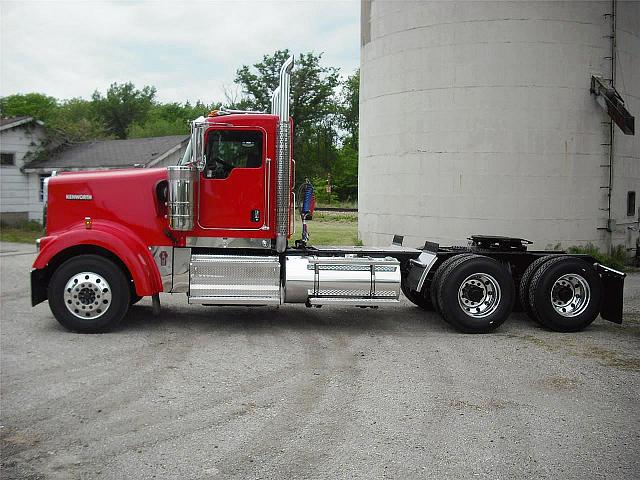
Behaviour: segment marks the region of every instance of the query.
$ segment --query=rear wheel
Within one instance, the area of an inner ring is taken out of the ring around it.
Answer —
[[[520,304],[524,312],[533,320],[537,321],[537,317],[533,314],[529,298],[529,294],[531,281],[534,275],[543,264],[550,260],[559,257],[556,255],[549,255],[538,258],[527,267],[520,281],[518,293]]]
[[[403,280],[401,283],[401,289],[406,298],[414,304],[425,310],[430,311],[434,310],[433,305],[428,297],[424,296],[423,293],[411,290],[405,283]]]
[[[510,273],[498,262],[492,258],[475,255],[471,255],[460,259],[450,264],[441,276],[440,283],[437,293],[441,313],[444,319],[455,328],[466,333],[486,333],[494,330],[502,324],[508,317],[512,310],[515,299],[515,288]]]
[[[440,311],[438,300],[438,294],[437,294],[441,279],[445,270],[453,263],[463,258],[474,256],[475,254],[467,253],[456,255],[451,257],[442,262],[435,272],[429,289],[431,302],[435,310]]]
[[[53,274],[49,284],[48,295],[50,308],[55,317],[62,325],[70,330],[85,333],[96,333],[105,332],[116,326],[127,312],[130,302],[130,291],[126,276],[119,267],[109,260],[97,255],[80,255],[65,261]]]
[[[529,289],[529,302],[533,313],[538,321],[549,329],[561,332],[573,332],[581,330],[593,322],[599,313],[602,296],[602,287],[600,278],[594,268],[582,259],[563,256],[552,259],[542,265],[533,276]]]

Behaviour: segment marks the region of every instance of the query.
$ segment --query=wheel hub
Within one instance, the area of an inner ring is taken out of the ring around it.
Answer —
[[[484,289],[479,287],[475,285],[466,285],[463,291],[463,295],[472,303],[480,303],[485,295]]]
[[[459,305],[466,314],[474,318],[484,318],[494,313],[497,309],[500,303],[501,293],[499,285],[497,281],[493,276],[483,273],[475,273],[466,278],[462,283],[459,289],[458,296]]]
[[[86,287],[84,287],[79,291],[78,295],[78,299],[82,305],[90,305],[96,300],[96,296],[95,291],[91,289]]]
[[[589,305],[591,293],[588,283],[585,278],[580,275],[574,274],[566,274],[558,278],[553,285],[551,291],[551,300],[554,310],[563,317],[574,317],[583,313]]]
[[[64,290],[64,302],[70,313],[77,317],[82,319],[93,320],[103,315],[108,309],[112,302],[112,295],[110,286],[103,276],[92,272],[82,272],[71,277],[67,283]]]

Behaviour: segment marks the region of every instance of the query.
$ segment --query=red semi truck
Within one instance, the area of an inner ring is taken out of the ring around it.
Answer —
[[[214,305],[277,305],[297,302],[309,306],[338,305],[376,307],[399,303],[400,291],[414,304],[428,310],[435,309],[459,331],[477,333],[492,331],[507,319],[516,303],[544,326],[557,331],[578,331],[591,323],[599,314],[606,320],[621,323],[624,274],[598,264],[593,258],[560,252],[528,251],[526,239],[474,235],[467,247],[443,247],[427,241],[421,249],[402,246],[402,237],[396,236],[389,247],[313,247],[304,236],[292,246],[288,244],[295,226],[294,162],[291,150],[292,120],[289,115],[291,56],[280,69],[280,85],[273,93],[271,114],[239,111],[220,111],[192,122],[190,143],[179,165],[160,168],[58,174],[45,181],[45,236],[38,241],[39,251],[31,272],[32,305],[48,300],[53,315],[64,327],[77,332],[105,332],[117,325],[139,298],[151,295],[155,312],[160,308],[159,293],[186,293],[189,304]]]

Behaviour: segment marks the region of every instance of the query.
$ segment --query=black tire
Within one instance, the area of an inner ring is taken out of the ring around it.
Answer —
[[[529,302],[536,320],[549,329],[560,332],[575,332],[583,329],[594,321],[598,316],[602,299],[602,286],[600,278],[594,268],[582,259],[564,256],[550,260],[542,265],[533,276],[529,289]],[[559,301],[564,302],[567,298],[561,299],[562,278],[573,279],[577,283],[578,278],[588,286],[589,294],[581,293],[581,289],[564,288],[569,298],[575,299],[575,305],[568,305],[565,314],[558,312],[564,308],[559,305],[555,307],[552,301],[552,295],[557,295]],[[571,309],[575,309],[573,316],[569,316]],[[581,298],[584,305],[578,308]]]
[[[560,257],[557,255],[547,255],[534,260],[525,271],[520,281],[518,291],[518,296],[521,308],[531,319],[538,321],[532,310],[529,300],[529,292],[531,280],[536,272],[543,264],[552,259]]]
[[[463,253],[451,257],[442,262],[436,270],[430,285],[429,290],[430,297],[434,310],[440,312],[440,308],[438,302],[437,292],[439,287],[440,281],[445,270],[454,262],[467,257],[473,256],[475,254],[467,253]]]
[[[79,255],[68,260],[55,270],[49,283],[48,294],[50,309],[60,324],[70,330],[82,333],[102,333],[113,329],[122,319],[128,310],[130,302],[130,292],[128,279],[120,268],[108,259],[97,255]],[[81,281],[89,276],[97,280],[87,279],[87,284],[72,283],[80,277]],[[91,309],[92,318],[81,318],[77,315],[89,315],[89,311],[84,310],[84,306]],[[78,287],[73,290],[67,287],[68,282]],[[74,300],[77,307],[74,314],[71,310]],[[108,305],[105,309],[101,311],[102,301]],[[67,309],[67,302],[72,306]],[[78,274],[85,273],[89,274],[82,276]],[[77,290],[78,295],[73,296]]]
[[[515,286],[509,271],[497,261],[491,258],[477,255],[470,255],[451,263],[442,274],[437,294],[441,313],[444,319],[451,325],[458,330],[465,333],[487,333],[493,331],[506,321],[512,310],[515,300]],[[459,291],[464,285],[481,292],[492,292],[481,296],[486,302],[482,301],[478,307],[462,307],[461,303],[465,301],[471,302],[471,297],[463,297],[459,299]],[[488,308],[486,312],[481,312],[480,308]],[[484,277],[474,278],[476,274]]]
[[[143,297],[139,296],[134,293],[131,293],[130,296],[130,305],[134,305],[140,301]]]
[[[414,304],[423,309],[429,311],[433,311],[434,309],[433,305],[428,297],[424,296],[421,292],[413,291],[406,285],[404,281],[401,281],[401,289],[406,298]]]

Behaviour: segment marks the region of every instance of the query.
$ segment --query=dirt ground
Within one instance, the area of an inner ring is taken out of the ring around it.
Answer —
[[[583,333],[559,334],[544,330],[523,315],[515,314],[493,335],[465,335],[454,332],[435,314],[425,312],[404,300],[399,306],[375,310],[286,306],[279,308],[213,307],[187,306],[185,296],[162,295],[163,311],[154,318],[147,298],[133,308],[115,333],[82,336],[65,331],[52,316],[46,303],[30,307],[28,276],[34,256],[31,246],[0,244],[2,479],[164,479],[443,478],[615,478],[640,478],[640,274],[627,277],[625,295],[625,320],[622,327],[599,319]]]

